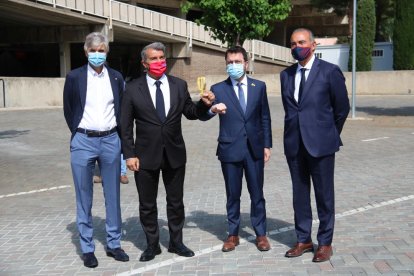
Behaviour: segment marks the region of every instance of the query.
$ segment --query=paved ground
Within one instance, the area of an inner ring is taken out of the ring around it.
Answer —
[[[69,162],[69,134],[60,108],[28,110],[0,110],[0,275],[229,275],[380,275],[414,275],[414,96],[359,96],[357,100],[356,116],[363,119],[347,121],[342,136],[345,145],[337,155],[336,174],[336,203],[337,219],[334,240],[334,255],[330,262],[316,264],[311,262],[312,253],[291,260],[284,257],[285,250],[295,243],[289,174],[282,150],[283,114],[279,97],[270,97],[272,116],[274,146],[272,158],[265,171],[265,194],[267,202],[268,228],[272,249],[267,252],[256,251],[249,219],[249,199],[245,188],[242,199],[242,243],[234,252],[222,253],[220,249],[226,234],[225,200],[223,179],[215,153],[218,119],[202,122],[182,120],[188,151],[188,163],[185,187],[186,221],[184,232],[185,243],[197,253],[194,258],[181,258],[167,252],[168,240],[164,190],[161,185],[159,196],[159,222],[161,226],[161,242],[163,253],[147,264],[139,262],[139,256],[145,248],[145,239],[139,222],[137,194],[132,175],[130,184],[122,185],[123,247],[130,256],[130,262],[119,263],[105,255],[104,210],[101,186],[96,184],[93,212],[99,265],[96,269],[87,269],[82,265],[75,222],[75,200]],[[318,224],[315,220],[315,231]]]

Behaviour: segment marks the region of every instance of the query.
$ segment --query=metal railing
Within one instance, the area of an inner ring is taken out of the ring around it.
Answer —
[[[192,48],[193,40],[204,43],[222,47],[227,47],[218,40],[213,38],[208,30],[207,32],[204,25],[197,25],[196,23],[150,10],[113,0],[35,0],[35,1],[49,4],[56,8],[57,7],[65,8],[77,11],[83,14],[88,14],[108,19],[111,29],[113,20],[131,25],[137,26],[179,37],[186,38],[189,42],[189,46]],[[257,57],[280,61],[288,63],[294,62],[291,56],[289,48],[257,40],[246,40],[243,46],[251,55],[253,61]]]

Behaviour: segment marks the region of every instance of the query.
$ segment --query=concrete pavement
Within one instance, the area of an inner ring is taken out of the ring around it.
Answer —
[[[283,153],[282,141],[283,125],[283,112],[279,96],[270,96],[274,144],[271,160],[265,168],[265,192],[269,237],[272,247],[269,252],[259,252],[254,245],[254,238],[249,219],[250,203],[246,188],[242,193],[242,208],[241,244],[234,252],[221,253],[222,242],[226,235],[225,190],[219,162],[215,156],[218,118],[205,122],[183,120],[183,128],[188,154],[188,160],[185,187],[186,224],[184,230],[184,243],[197,253],[194,258],[183,258],[167,252],[168,238],[164,187],[160,185],[158,200],[162,254],[146,264],[138,261],[145,246],[145,239],[138,217],[138,197],[132,176],[129,172],[130,184],[121,186],[121,204],[123,219],[123,247],[130,257],[130,262],[119,263],[105,255],[104,206],[101,185],[95,185],[93,209],[96,249],[99,266],[94,269],[85,268],[80,257],[79,240],[75,222],[75,200],[69,160],[69,132],[64,121],[62,109],[0,109],[0,275],[256,275],[414,275],[414,96],[358,96],[357,101],[357,119],[346,122],[342,136],[344,144],[336,159],[336,205],[337,219],[333,244],[334,254],[330,262],[312,263],[312,254],[308,253],[301,257],[289,259],[284,257],[285,251],[295,243],[290,176]],[[318,223],[314,222],[314,243]]]

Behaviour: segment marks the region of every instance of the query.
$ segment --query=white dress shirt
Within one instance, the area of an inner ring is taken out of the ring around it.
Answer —
[[[117,126],[114,108],[114,99],[111,85],[108,72],[105,66],[99,75],[88,63],[87,82],[87,86],[86,99],[84,111],[79,127],[85,129],[103,131],[110,130]]]
[[[158,81],[162,82],[161,83],[160,88],[162,92],[164,100],[165,112],[165,113],[167,117],[170,107],[170,89],[168,80],[165,74],[163,74],[161,78]],[[146,78],[151,97],[153,103],[155,108],[156,108],[156,90],[157,88],[155,83],[157,80],[156,80],[152,78],[147,74]]]
[[[297,102],[298,102],[299,92],[299,88],[301,80],[301,69],[304,68],[306,69],[305,74],[305,80],[307,80],[309,74],[312,66],[314,62],[315,58],[315,57],[313,54],[312,57],[309,61],[305,66],[301,66],[298,62],[298,65],[295,77],[295,86],[294,97]]]

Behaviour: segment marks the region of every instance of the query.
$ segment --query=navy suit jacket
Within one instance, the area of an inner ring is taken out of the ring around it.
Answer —
[[[281,72],[280,76],[282,101],[285,113],[284,124],[284,151],[286,156],[291,157],[296,156],[298,152],[301,139],[308,152],[314,157],[320,157],[332,154],[336,152],[342,144],[340,136],[343,126],[349,112],[349,101],[345,84],[345,79],[339,67],[325,61],[315,58],[314,62],[307,78],[299,105],[294,98],[295,82],[295,76],[298,64],[293,65]]]
[[[220,122],[220,128],[218,140],[217,155],[219,160],[223,162],[237,162],[242,161],[245,157],[245,151],[247,144],[249,145],[253,156],[256,160],[264,158],[264,148],[272,148],[271,120],[265,83],[256,79],[247,78],[247,98],[246,113],[243,112],[231,82],[230,77],[226,80],[216,84],[211,87],[211,91],[215,94],[215,103],[223,103],[227,106],[226,114],[219,114]],[[211,119],[214,115],[210,115],[201,119],[205,120]]]
[[[188,119],[193,120],[198,119],[200,115],[207,112],[209,108],[203,104],[201,99],[196,105],[192,100],[188,91],[187,84],[184,80],[168,75],[167,76],[170,89],[170,108],[165,121],[162,123],[158,116],[149,91],[146,75],[143,76],[127,84],[125,94],[122,101],[121,130],[122,145],[124,158],[138,157],[140,162],[140,168],[151,170],[159,169],[162,163],[165,150],[169,163],[172,168],[177,168],[186,164],[186,149],[182,133],[181,120],[183,115]],[[136,133],[134,141],[133,131],[134,125],[134,120]]]
[[[72,139],[77,129],[83,116],[86,99],[87,87],[87,74],[88,72],[87,65],[82,66],[69,72],[66,77],[63,94],[64,114],[66,122],[72,134]],[[121,73],[106,66],[109,75],[114,99],[114,108],[117,124],[118,134],[120,131],[120,106],[122,94],[124,90],[124,80]]]

